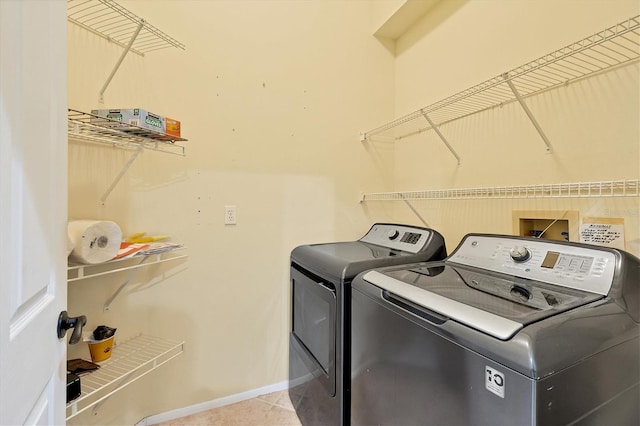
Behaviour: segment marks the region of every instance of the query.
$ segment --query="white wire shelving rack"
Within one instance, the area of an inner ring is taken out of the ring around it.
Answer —
[[[79,398],[67,404],[67,420],[101,403],[116,392],[181,354],[184,349],[184,342],[178,343],[155,337],[141,336],[116,344],[110,359],[102,363],[99,370],[81,376],[82,393]],[[104,103],[104,93],[129,52],[142,56],[148,53],[168,48],[185,49],[186,46],[112,0],[67,0],[68,21],[123,48],[120,56],[99,92],[99,102]],[[114,121],[79,111],[69,109],[68,122],[68,138],[86,142],[104,144],[135,151],[101,198],[102,204],[143,149],[185,156],[185,146],[175,143],[188,140],[127,125],[126,128]],[[131,264],[131,259],[110,262],[110,270],[90,269],[88,265],[68,267],[68,282],[117,272],[131,270],[128,278],[104,306],[107,311],[111,303],[140,267],[183,258],[187,255],[157,255],[132,258],[140,262]]]
[[[459,200],[482,199],[520,199],[543,198],[595,198],[618,197],[640,197],[640,179],[624,180],[549,184],[474,188],[449,189],[433,190],[390,192],[385,192],[361,194],[360,202],[375,201],[399,201],[422,200]]]
[[[68,137],[87,142],[100,143],[127,149],[137,150],[141,148],[175,155],[186,156],[185,146],[175,142],[185,142],[187,139],[153,131],[96,115],[68,108]]]
[[[99,93],[99,102],[103,103],[106,90],[129,51],[142,56],[147,53],[171,47],[185,50],[184,45],[112,0],[67,0],[67,13],[68,21],[81,27],[90,32],[122,47],[123,51]],[[150,131],[139,127],[124,125],[112,120],[75,110],[69,109],[68,122],[68,134],[70,139],[103,144],[134,150],[133,154],[101,197],[99,202],[104,203],[117,184],[143,149],[185,156],[185,147],[175,142],[187,141],[185,139]]]
[[[136,255],[124,258],[97,264],[87,265],[69,265],[67,271],[67,282],[70,283],[86,279],[128,271],[130,272],[122,283],[104,304],[103,310],[108,311],[114,301],[120,293],[132,280],[140,268],[181,259],[186,259],[188,255],[184,254],[185,246],[180,246],[160,253],[145,255]]]
[[[514,102],[519,103],[545,143],[547,152],[552,152],[552,146],[547,136],[524,101],[528,97],[634,62],[640,60],[640,15],[638,15],[512,70],[501,74],[491,79],[361,134],[361,141],[365,142],[377,136],[389,137],[396,141],[433,129],[460,163],[460,158],[440,129],[441,125],[499,106]]]
[[[67,0],[67,16],[69,21],[109,41],[126,48],[141,23],[144,24],[135,38],[130,48],[131,52],[143,56],[147,53],[158,50],[172,47],[184,50],[185,45],[160,30],[115,2],[110,0]]]
[[[104,144],[134,151],[114,180],[100,198],[101,204],[105,202],[112,191],[142,150],[149,150],[186,157],[185,146],[176,142],[184,142],[188,140],[186,139],[153,131],[124,123],[104,117],[68,108],[68,139],[91,143]]]
[[[83,28],[88,31],[123,48],[122,53],[99,93],[99,102],[104,103],[104,93],[129,51],[143,57],[147,53],[168,48],[176,48],[185,50],[185,45],[152,25],[144,19],[136,15],[112,0],[67,0],[67,13],[68,21]]]
[[[161,338],[144,335],[140,335],[119,343],[116,336],[116,343],[113,348],[111,358],[99,364],[100,368],[92,372],[81,375],[81,395],[76,399],[68,403],[66,407],[66,419],[68,420],[89,409],[96,406],[120,390],[183,353],[184,349],[184,342],[175,342]]]

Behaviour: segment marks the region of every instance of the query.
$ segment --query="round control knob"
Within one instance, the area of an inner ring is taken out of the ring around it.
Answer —
[[[387,236],[390,240],[394,240],[395,239],[399,236],[399,232],[396,230],[389,230],[387,234]]]
[[[511,249],[509,253],[514,262],[524,262],[530,259],[531,255],[531,253],[526,247],[522,246],[516,246]]]

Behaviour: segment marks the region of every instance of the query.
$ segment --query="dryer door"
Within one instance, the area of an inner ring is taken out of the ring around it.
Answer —
[[[335,371],[336,359],[336,291],[334,285],[306,271],[291,268],[292,291],[292,336],[296,343],[294,348],[308,369],[307,376],[319,380],[331,396],[335,396],[336,388],[336,375]]]

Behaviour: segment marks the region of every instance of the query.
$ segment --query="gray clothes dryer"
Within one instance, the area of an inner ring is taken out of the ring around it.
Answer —
[[[351,424],[356,425],[638,425],[640,421],[640,259],[623,251],[583,244],[507,236],[468,234],[447,260],[373,270],[358,275],[352,282],[352,355]]]
[[[292,327],[289,342],[289,396],[303,425],[340,425],[349,423],[350,347],[351,281],[360,272],[378,267],[411,263],[429,260],[440,260],[446,257],[445,241],[439,233],[430,229],[403,225],[376,223],[361,240],[353,241],[305,245],[295,248],[291,254]]]

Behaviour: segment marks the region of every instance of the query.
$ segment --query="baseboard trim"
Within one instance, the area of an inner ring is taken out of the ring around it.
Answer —
[[[149,426],[183,417],[246,400],[270,393],[288,389],[288,380],[259,388],[209,401],[204,402],[158,414],[147,417],[136,424],[136,426]]]

